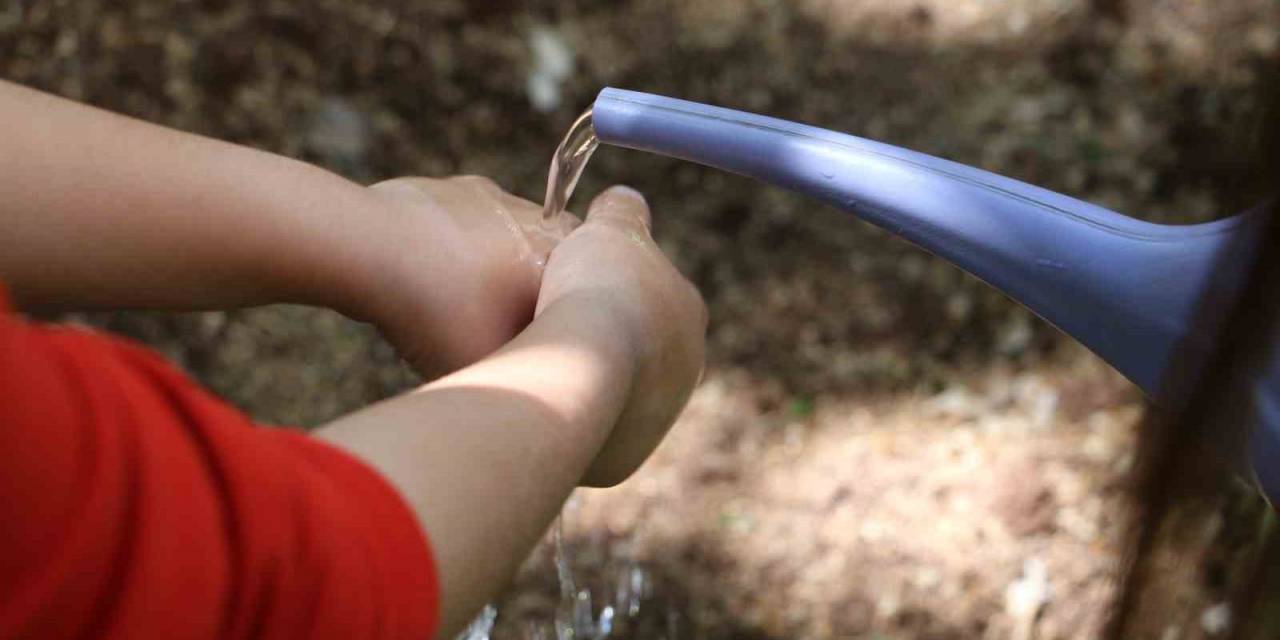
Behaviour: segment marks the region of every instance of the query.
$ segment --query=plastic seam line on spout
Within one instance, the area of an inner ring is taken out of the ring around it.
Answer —
[[[1263,217],[1254,212],[1201,224],[1176,226],[1147,223],[1073,198],[972,167],[866,139],[778,119],[654,95],[609,88],[602,91],[592,106],[596,134],[602,143],[661,154],[755,178],[818,199],[897,234],[996,287],[1091,349],[1159,402],[1164,376],[1176,353],[1209,353],[1209,338],[1218,327],[1196,324],[1198,305],[1204,295],[1233,301],[1250,264]],[[1280,486],[1267,488],[1275,497]]]

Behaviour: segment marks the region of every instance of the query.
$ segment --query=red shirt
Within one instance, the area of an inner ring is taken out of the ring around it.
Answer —
[[[28,323],[11,313],[0,289],[0,638],[430,638],[438,615],[438,584],[429,548],[412,512],[394,489],[372,469],[346,453],[296,431],[255,427],[246,417],[204,391],[153,353],[125,341],[76,329]]]

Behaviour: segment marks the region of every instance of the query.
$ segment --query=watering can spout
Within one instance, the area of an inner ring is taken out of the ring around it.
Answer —
[[[1175,354],[1208,353],[1216,327],[1198,315],[1202,299],[1234,300],[1250,263],[1264,215],[1255,212],[1198,225],[1172,226],[1143,222],[1076,199],[964,165],[861,138],[758,115],[630,91],[604,89],[593,104],[594,127],[600,142],[692,161],[765,181],[818,199],[890,231],[947,260],[997,288],[1087,346],[1150,395],[1157,398]]]

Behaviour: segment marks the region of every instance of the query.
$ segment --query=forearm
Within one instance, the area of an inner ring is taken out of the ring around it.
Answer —
[[[357,254],[377,230],[351,221],[368,205],[366,189],[301,162],[144,123],[0,81],[0,119],[11,124],[0,146],[0,276],[22,305],[64,308],[212,308],[286,301],[344,306],[354,286],[352,265],[360,265],[363,257]]]
[[[634,356],[603,314],[567,298],[548,307],[520,336],[489,358],[411,393],[352,414],[317,432],[320,436],[351,451],[377,467],[411,502],[432,542],[440,570],[443,595],[441,638],[449,637],[506,584],[583,475],[618,416],[632,381]]]

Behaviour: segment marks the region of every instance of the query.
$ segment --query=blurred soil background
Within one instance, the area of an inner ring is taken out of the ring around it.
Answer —
[[[659,242],[705,294],[711,311],[709,370],[688,411],[657,455],[635,478],[615,490],[579,491],[564,517],[565,544],[577,581],[594,596],[593,615],[614,604],[613,638],[1095,638],[1115,590],[1126,510],[1124,482],[1143,405],[1135,389],[1086,351],[990,288],[884,232],[788,193],[697,166],[603,147],[583,178],[575,208],[608,183],[627,182],[651,199]],[[650,91],[816,124],[964,162],[1152,220],[1186,222],[1212,219],[1248,205],[1266,187],[1246,180],[1263,71],[1277,65],[1280,11],[1272,0],[1117,2],[1073,0],[635,0],[631,2],[151,0],[6,0],[0,3],[0,77],[166,125],[313,161],[364,183],[405,174],[484,173],[518,195],[541,200],[550,153],[569,124],[604,85]],[[326,311],[293,306],[173,315],[121,312],[70,317],[149,342],[259,421],[310,427],[417,382],[373,329]],[[1168,561],[1170,604],[1144,626],[1161,640],[1216,637],[1231,618],[1224,601],[1261,503],[1244,490],[1224,500],[1221,515],[1185,533],[1189,555]],[[559,596],[549,548],[541,548],[499,608],[495,638],[549,638]]]

